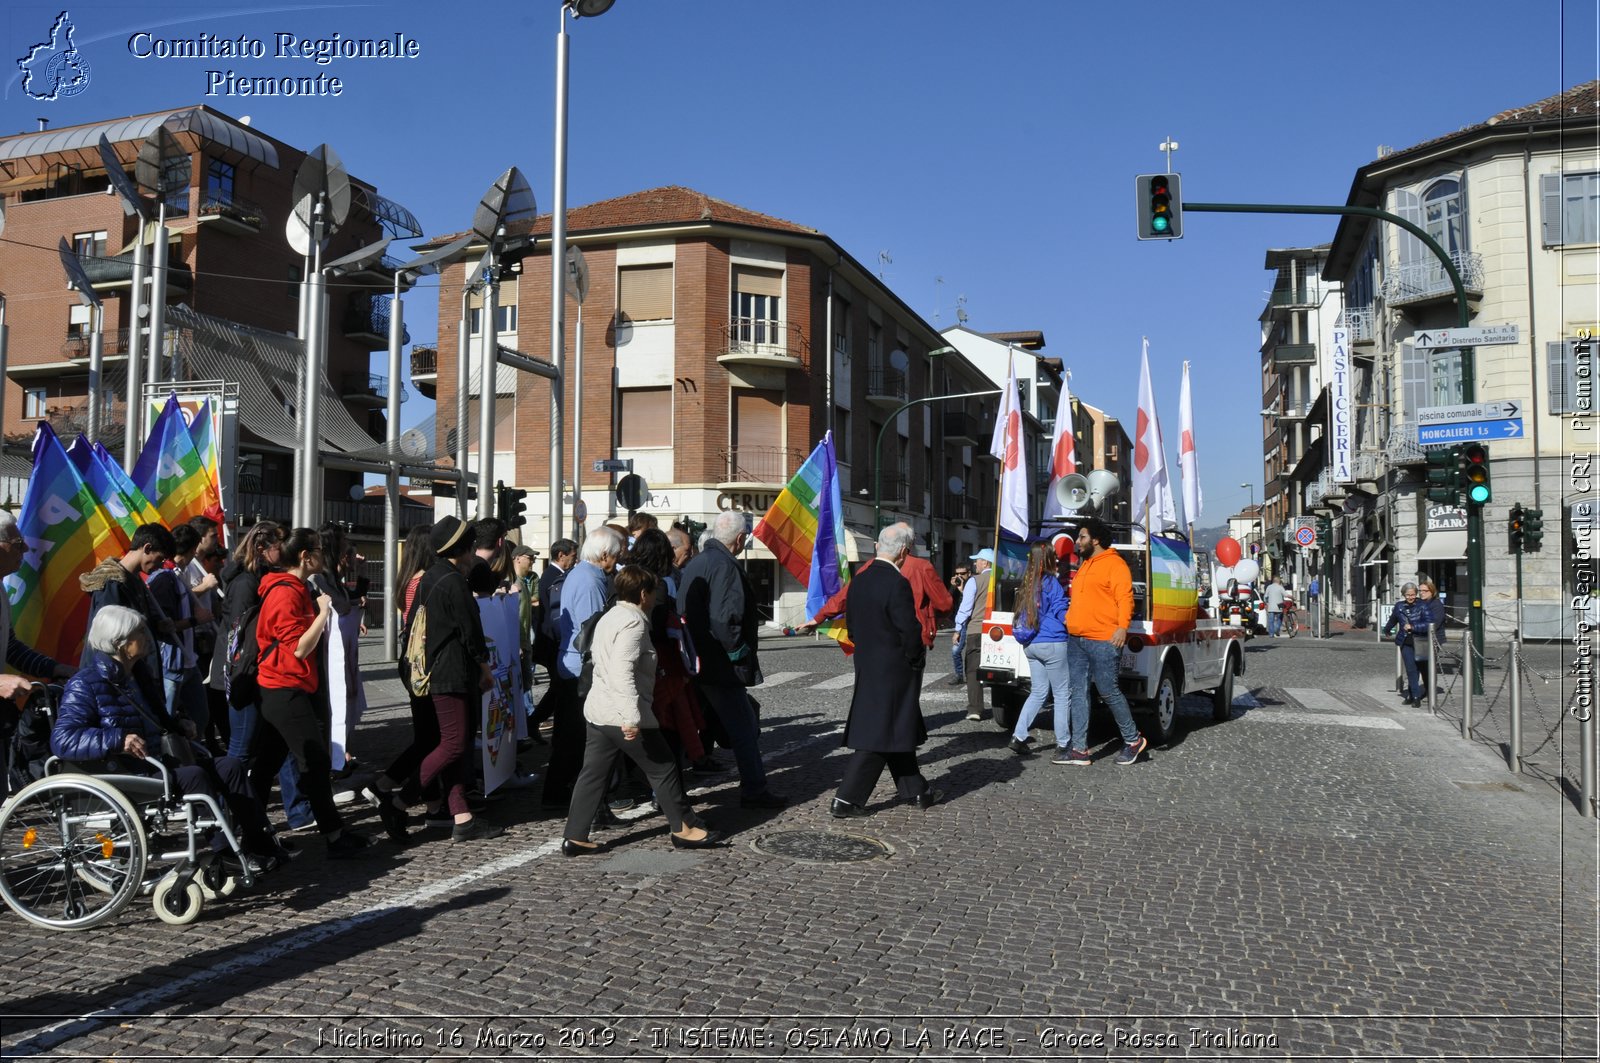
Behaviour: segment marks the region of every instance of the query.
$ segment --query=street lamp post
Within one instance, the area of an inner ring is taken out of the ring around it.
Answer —
[[[881,529],[881,449],[882,441],[887,430],[897,419],[900,414],[917,405],[961,399],[995,396],[1001,393],[999,389],[939,396],[930,396],[909,401],[896,409],[881,427],[876,440],[874,458],[874,534]]]

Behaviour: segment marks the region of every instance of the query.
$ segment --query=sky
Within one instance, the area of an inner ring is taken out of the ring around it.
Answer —
[[[975,331],[1038,329],[1072,373],[1073,393],[1133,423],[1141,337],[1149,337],[1155,396],[1169,451],[1176,447],[1181,362],[1190,360],[1206,526],[1261,497],[1259,316],[1274,275],[1262,268],[1267,248],[1310,246],[1332,239],[1336,218],[1188,214],[1180,241],[1136,241],[1133,177],[1168,169],[1158,145],[1172,137],[1185,200],[1343,204],[1357,168],[1375,159],[1380,144],[1402,149],[1597,77],[1597,2],[1462,0],[1449,5],[1356,1],[1336,5],[1242,2],[1205,5],[1080,3],[1054,0],[619,0],[605,15],[570,23],[568,206],[675,184],[821,230],[872,269],[937,328],[954,326],[959,306]],[[465,230],[481,194],[508,165],[522,168],[543,212],[551,201],[558,0],[317,4],[129,2],[67,4],[89,81],[77,95],[44,102],[25,95],[15,61],[47,37],[66,0],[7,0],[0,135],[34,130],[41,116],[57,127],[204,103],[302,149],[328,142],[352,172],[411,210],[430,234]],[[415,41],[414,58],[313,60],[276,55],[280,33],[300,38],[385,38]],[[231,70],[243,77],[330,76],[343,82],[340,95],[242,98],[206,72]],[[265,58],[140,58],[154,40],[195,39],[259,39]],[[434,289],[426,282],[405,303],[412,339],[427,342],[436,334]],[[420,421],[431,405],[413,392],[405,423]]]

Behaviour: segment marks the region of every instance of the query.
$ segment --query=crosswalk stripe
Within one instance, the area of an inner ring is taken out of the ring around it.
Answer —
[[[1314,713],[1299,711],[1257,709],[1248,712],[1241,718],[1246,721],[1348,727],[1368,729],[1404,730],[1400,723],[1388,717],[1365,716],[1342,713]]]
[[[847,688],[854,685],[855,679],[853,672],[849,672],[811,685],[810,689],[819,690],[831,690]]]
[[[792,671],[788,672],[779,672],[765,677],[762,687],[772,687],[779,686],[811,674],[806,671]]]
[[[950,673],[944,672],[930,672],[924,674],[922,681],[922,688],[924,689],[941,682],[947,678]]]
[[[1305,708],[1329,713],[1350,712],[1351,707],[1328,691],[1314,688],[1285,688],[1284,693]]]

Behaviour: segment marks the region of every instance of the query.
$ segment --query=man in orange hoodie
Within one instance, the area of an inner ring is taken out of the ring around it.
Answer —
[[[1126,562],[1111,548],[1112,536],[1103,521],[1092,517],[1079,520],[1077,546],[1080,562],[1075,575],[1066,620],[1068,633],[1067,656],[1073,687],[1070,749],[1058,763],[1087,765],[1093,762],[1087,748],[1088,688],[1091,679],[1112,712],[1126,746],[1117,757],[1118,765],[1133,765],[1149,746],[1134,723],[1128,704],[1118,685],[1119,660],[1133,613],[1132,577]]]

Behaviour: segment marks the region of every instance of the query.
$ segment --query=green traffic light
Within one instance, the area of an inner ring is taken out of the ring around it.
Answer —
[[[1163,233],[1169,230],[1170,223],[1168,218],[1162,216],[1158,216],[1152,219],[1151,225],[1153,230],[1159,233]]]
[[[1476,484],[1471,487],[1469,494],[1470,499],[1473,503],[1481,505],[1487,503],[1490,498],[1490,490],[1488,486],[1484,484]]]

